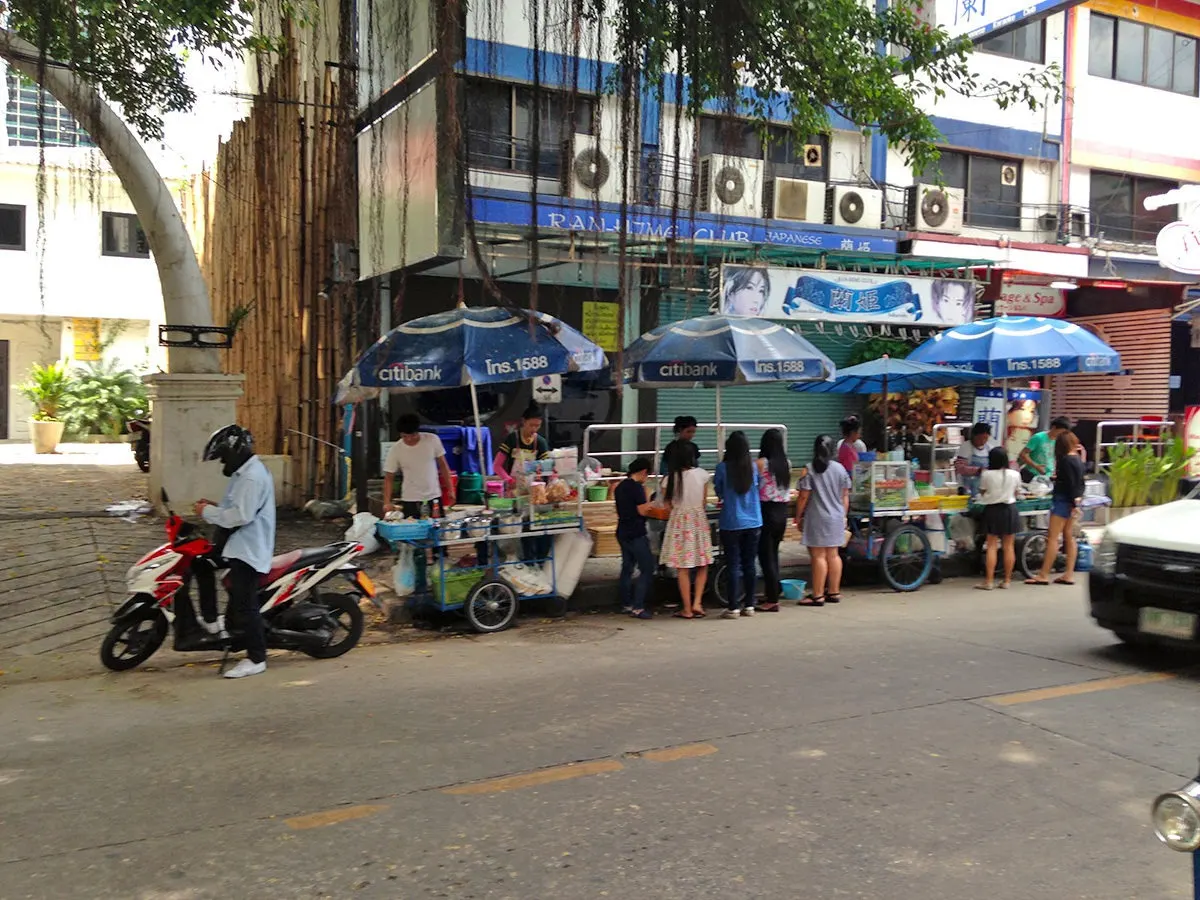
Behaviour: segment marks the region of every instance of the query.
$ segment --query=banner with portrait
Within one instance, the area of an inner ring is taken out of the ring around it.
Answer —
[[[719,303],[722,314],[792,321],[820,320],[845,323],[914,324],[948,327],[973,321],[975,308],[975,285],[971,280],[939,279],[764,266],[726,264],[722,266]]]

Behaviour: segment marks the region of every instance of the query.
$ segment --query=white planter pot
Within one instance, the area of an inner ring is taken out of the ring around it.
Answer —
[[[30,420],[29,424],[30,428],[31,440],[35,454],[50,454],[54,453],[62,437],[64,429],[64,423],[60,421],[46,421]]]

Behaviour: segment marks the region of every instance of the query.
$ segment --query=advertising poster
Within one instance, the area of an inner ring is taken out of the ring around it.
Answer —
[[[843,323],[916,324],[950,327],[973,321],[975,306],[974,284],[970,281],[840,272],[821,270],[727,264],[722,266],[720,298],[721,312],[727,315],[794,321],[818,320]]]
[[[1064,291],[1046,286],[1022,284],[1004,284],[995,305],[995,315],[1034,316],[1061,318],[1066,315],[1066,301]]]
[[[1193,477],[1200,476],[1200,406],[1187,406],[1185,416],[1184,439],[1186,448],[1196,449],[1197,453],[1189,462],[1188,476]]]
[[[984,422],[990,425],[992,437],[1000,441],[1005,432],[1003,425],[1005,421],[1005,410],[1004,391],[999,388],[985,388],[981,387],[976,389],[972,420],[971,424]]]
[[[972,422],[986,422],[991,426],[993,438],[1001,442],[1009,456],[1010,462],[1015,462],[1033,434],[1038,430],[1041,390],[1019,389],[1008,390],[1007,401],[1002,388],[976,388]]]

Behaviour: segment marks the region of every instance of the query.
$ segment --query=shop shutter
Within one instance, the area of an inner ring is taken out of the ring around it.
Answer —
[[[831,394],[807,395],[789,391],[786,385],[773,384],[727,388],[722,391],[722,414],[725,422],[779,423],[787,426],[788,455],[796,466],[809,458],[816,435],[823,433],[838,436],[840,420],[850,413],[862,414],[866,404],[863,396]],[[705,388],[663,389],[657,392],[657,417],[659,422],[672,422],[676,416],[692,415],[702,422],[713,422],[715,417],[715,391]],[[818,334],[814,324],[801,326],[802,334],[839,367],[845,366],[855,344],[852,338]],[[707,310],[695,302],[663,300],[660,307],[660,324],[704,314]],[[716,437],[714,432],[701,432],[696,441],[704,451],[715,449]],[[747,429],[747,435],[756,454],[762,430]],[[717,462],[718,456],[705,451],[703,459],[705,467],[710,468]]]
[[[1120,353],[1122,368],[1132,373],[1127,375],[1076,375],[1058,376],[1053,379],[1053,413],[1077,420],[1134,419],[1146,416],[1166,416],[1169,410],[1169,381],[1171,361],[1171,338],[1170,309],[1150,309],[1101,316],[1074,318],[1073,321],[1095,332]]]

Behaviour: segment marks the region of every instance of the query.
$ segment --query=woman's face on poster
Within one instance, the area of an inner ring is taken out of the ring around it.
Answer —
[[[726,295],[725,300],[724,312],[729,315],[754,317],[761,315],[766,305],[767,282],[761,272],[753,271],[749,275],[745,282],[735,289],[731,289]]]
[[[947,281],[939,285],[940,291],[935,304],[935,311],[943,322],[951,324],[962,324],[972,320],[974,308],[972,287],[970,283],[964,282]]]

